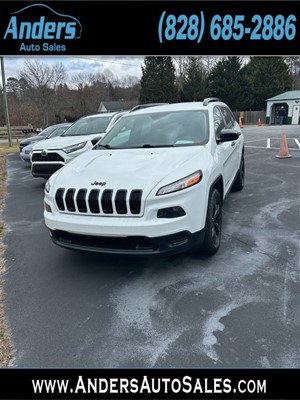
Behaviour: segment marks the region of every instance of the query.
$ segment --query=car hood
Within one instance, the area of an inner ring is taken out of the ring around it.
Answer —
[[[171,181],[180,179],[197,170],[202,163],[206,164],[207,151],[204,146],[188,146],[190,147],[141,149],[97,150],[91,150],[83,154],[71,162],[53,176],[56,187],[86,188],[90,189],[104,186],[108,189],[125,189],[129,190],[138,189],[142,189],[147,192],[151,190],[166,177]]]
[[[32,150],[34,148],[35,142],[31,143],[27,145],[24,147],[23,147],[22,151],[23,153],[27,151],[27,152]]]
[[[31,144],[31,143],[43,140],[46,138],[43,136],[33,136],[28,138],[27,138],[20,141],[20,144],[25,145]]]
[[[36,144],[33,151],[46,149],[49,150],[53,150],[60,149],[77,144],[87,141],[93,140],[95,138],[101,138],[105,135],[100,133],[99,133],[97,134],[88,135],[74,136],[59,136],[51,139],[51,138],[46,140],[41,143]]]

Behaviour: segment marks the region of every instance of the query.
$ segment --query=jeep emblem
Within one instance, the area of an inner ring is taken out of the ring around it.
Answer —
[[[106,182],[96,181],[95,181],[91,183],[91,185],[100,186],[105,186],[106,184]]]

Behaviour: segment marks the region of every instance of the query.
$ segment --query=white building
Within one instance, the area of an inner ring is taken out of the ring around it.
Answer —
[[[286,113],[286,117],[285,124],[289,124],[300,125],[300,90],[295,90],[293,91],[288,91],[273,97],[266,100],[267,101],[266,118],[266,124],[278,124],[277,114],[282,105],[285,109]]]

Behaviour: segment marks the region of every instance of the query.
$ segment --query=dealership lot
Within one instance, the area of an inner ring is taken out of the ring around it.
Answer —
[[[296,367],[300,367],[299,329],[300,325],[299,256],[299,190],[300,149],[295,139],[300,140],[300,126],[252,126],[243,128],[245,139],[246,183],[243,191],[230,194],[224,203],[223,239],[219,252],[211,258],[189,255],[182,255],[167,259],[124,257],[72,252],[53,245],[43,221],[43,191],[45,180],[38,178],[33,179],[29,167],[22,163],[18,154],[8,156],[8,191],[4,216],[8,231],[5,237],[7,266],[5,281],[5,298],[6,314],[12,333],[15,349],[11,367]],[[289,147],[292,158],[280,160],[276,158],[282,132],[287,134]]]

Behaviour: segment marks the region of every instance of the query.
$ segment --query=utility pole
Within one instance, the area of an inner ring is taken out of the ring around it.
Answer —
[[[8,131],[8,137],[9,147],[12,147],[12,138],[11,129],[10,125],[8,108],[6,90],[6,80],[5,76],[4,63],[3,56],[0,56],[1,62],[2,83],[3,89],[3,95],[4,107],[6,124]]]

